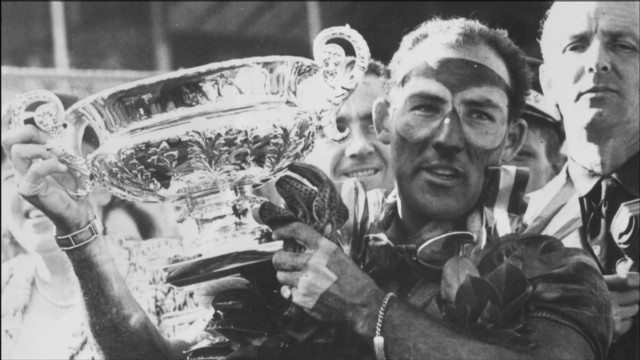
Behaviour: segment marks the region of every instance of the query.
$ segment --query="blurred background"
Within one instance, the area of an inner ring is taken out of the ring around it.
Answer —
[[[2,1],[2,106],[18,93],[35,88],[43,88],[68,92],[81,96],[130,80],[172,70],[236,58],[267,55],[290,55],[310,57],[313,38],[322,29],[331,26],[348,24],[362,34],[370,46],[373,57],[385,62],[390,60],[403,35],[428,18],[435,16],[447,17],[458,16],[471,17],[508,30],[513,39],[532,57],[540,57],[537,41],[539,23],[550,2],[322,2],[316,1],[296,2],[116,2],[21,2]]]

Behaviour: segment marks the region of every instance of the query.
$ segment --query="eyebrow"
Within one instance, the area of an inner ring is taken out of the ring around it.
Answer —
[[[1,180],[2,182],[13,179],[15,176],[13,172],[7,174],[3,176],[2,176]]]
[[[421,93],[416,93],[409,96],[405,102],[408,102],[414,100],[420,100],[432,102],[436,103],[440,105],[444,105],[450,102],[446,99],[440,96],[428,93],[420,92]]]
[[[628,31],[612,30],[602,30],[603,34],[609,38],[614,40],[625,39],[629,39],[634,40],[637,44],[640,40],[637,34]]]
[[[630,39],[635,41],[638,43],[640,40],[637,35],[629,31],[617,30],[599,30],[604,34],[606,38],[615,40],[624,39]],[[573,41],[580,40],[578,41],[590,40],[593,35],[590,31],[587,31],[569,36],[567,40],[569,41]]]
[[[487,98],[488,99],[463,99],[462,101],[465,105],[475,107],[490,108],[503,112],[504,108],[492,100]]]

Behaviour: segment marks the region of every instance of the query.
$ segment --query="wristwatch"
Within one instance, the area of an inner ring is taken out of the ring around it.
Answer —
[[[60,248],[65,251],[69,251],[84,245],[94,240],[103,232],[104,228],[100,220],[96,217],[86,226],[70,234],[61,236],[56,234],[55,237],[57,243]]]

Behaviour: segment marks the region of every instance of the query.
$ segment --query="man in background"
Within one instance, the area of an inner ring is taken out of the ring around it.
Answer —
[[[529,168],[530,175],[526,191],[527,194],[543,187],[554,177],[559,173],[566,161],[566,156],[560,152],[565,137],[558,111],[546,101],[543,95],[532,89],[526,98],[526,104],[521,116],[527,123],[528,127],[525,143],[514,159],[505,162],[505,164],[520,166]]]
[[[640,18],[638,2],[557,2],[552,5],[543,24],[540,42],[544,62],[540,69],[540,82],[545,95],[558,106],[563,118],[569,158],[567,165],[558,176],[536,194],[532,194],[525,220],[529,224],[527,232],[549,234],[562,240],[565,245],[584,248],[596,259],[611,294],[615,324],[613,342],[608,357],[613,359],[638,358],[638,305],[640,301],[638,270],[638,223],[640,127],[639,80]]]
[[[385,80],[388,76],[388,71],[383,64],[371,59],[363,78],[354,92],[340,109],[336,118],[337,129],[345,137],[340,140],[333,140],[326,136],[321,136],[316,142],[314,148],[305,161],[315,165],[325,172],[335,182],[341,182],[351,179],[358,179],[366,190],[379,188],[390,190],[393,186],[393,175],[390,169],[390,158],[389,147],[378,140],[375,133],[372,117],[372,107],[375,99],[384,95],[385,87]]]

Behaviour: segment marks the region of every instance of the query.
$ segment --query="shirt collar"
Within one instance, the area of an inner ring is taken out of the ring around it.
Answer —
[[[426,225],[413,236],[408,236],[402,225],[399,212],[400,200],[398,196],[396,187],[387,197],[384,207],[381,212],[379,229],[385,232],[388,237],[396,244],[404,244],[408,242],[419,245],[432,238],[451,231],[467,231],[476,235],[476,241],[484,246],[487,235],[485,226],[492,226],[492,221],[486,215],[486,210],[480,202],[468,215],[462,217],[456,221],[445,223],[430,223]]]
[[[628,160],[612,175],[621,185],[626,191],[636,197],[639,196],[640,179],[638,162],[640,153],[637,153]],[[569,158],[567,169],[569,175],[579,194],[583,196],[589,193],[600,180],[603,176],[592,171],[588,170]]]

